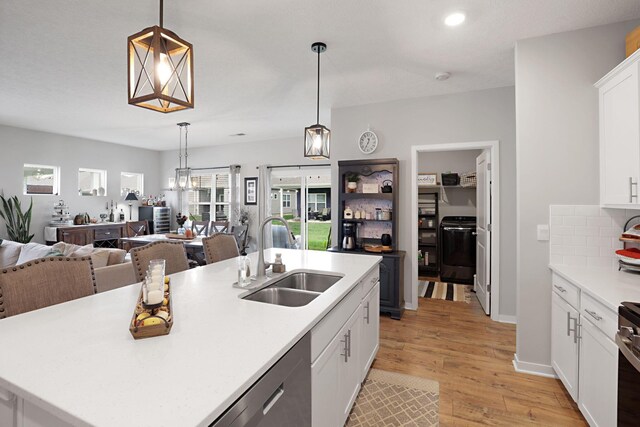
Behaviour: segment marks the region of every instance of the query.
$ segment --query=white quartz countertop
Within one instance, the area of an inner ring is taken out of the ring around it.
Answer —
[[[563,265],[556,265],[552,264],[550,267],[552,271],[575,285],[598,301],[617,313],[620,303],[625,301],[640,302],[640,274],[631,272],[619,271],[604,271],[590,270],[583,267]]]
[[[128,329],[140,288],[138,284],[0,320],[0,386],[36,404],[75,425],[116,426],[206,426],[218,417],[346,295],[368,272],[377,267],[382,257],[311,251],[279,250],[288,270],[307,269],[345,274],[341,280],[306,306],[295,308],[244,300],[237,297],[247,291],[230,287],[236,279],[236,259],[230,260],[171,275],[174,324],[170,335],[134,341]],[[267,250],[265,259],[273,259],[275,250]],[[250,254],[255,268],[257,254]]]

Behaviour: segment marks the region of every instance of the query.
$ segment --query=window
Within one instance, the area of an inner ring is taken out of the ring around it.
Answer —
[[[80,196],[107,196],[107,191],[106,185],[107,181],[107,171],[94,169],[80,168],[78,172],[78,191]]]
[[[144,192],[143,184],[144,182],[144,175],[140,173],[121,172],[121,197],[124,199],[129,193],[133,193],[140,198]]]
[[[282,204],[283,208],[291,208],[291,194],[289,193],[283,193],[282,198]]]
[[[23,195],[59,195],[60,190],[59,183],[60,168],[56,166],[39,165],[31,164],[24,164],[23,173]]]
[[[313,212],[319,212],[323,210],[326,206],[326,193],[310,193],[307,197],[307,204],[309,209]]]
[[[188,204],[189,214],[193,216],[196,220],[229,221],[230,205],[230,174],[226,172],[224,173],[205,173],[197,175],[192,175],[192,180],[193,190],[188,192]]]

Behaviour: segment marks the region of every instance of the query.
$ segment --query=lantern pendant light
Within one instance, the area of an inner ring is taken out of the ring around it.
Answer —
[[[128,37],[128,103],[137,106],[165,113],[193,108],[194,104],[193,73],[193,46],[189,43],[163,27],[163,0],[160,0],[160,13],[159,26],[152,26]]]
[[[177,124],[180,128],[179,162],[179,168],[176,168],[175,180],[175,184],[178,190],[188,190],[192,188],[191,170],[188,166],[188,126],[191,124],[186,122],[182,122]],[[185,157],[184,168],[182,165],[182,139],[183,129],[184,131],[185,146],[184,153],[184,159]]]
[[[316,124],[305,128],[305,139],[304,156],[314,160],[318,160],[329,159],[330,155],[330,138],[331,134],[330,130],[319,122],[319,107],[320,85],[320,54],[326,51],[327,45],[321,42],[314,42],[311,48],[313,52],[317,53],[318,57],[317,90],[317,119]]]

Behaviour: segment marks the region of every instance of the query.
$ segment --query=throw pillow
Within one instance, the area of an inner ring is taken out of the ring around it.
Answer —
[[[37,243],[26,243],[22,248],[20,254],[16,263],[18,265],[32,260],[46,257],[52,248],[49,246]]]
[[[57,249],[52,249],[44,256],[47,257],[61,257],[65,255]]]
[[[90,255],[92,260],[93,265],[93,269],[105,267],[108,265],[109,255],[110,257],[109,251],[102,249],[94,249]]]
[[[81,248],[81,246],[73,244],[62,242],[56,242],[52,247],[52,248],[61,252],[65,257],[69,257],[73,256],[73,254],[77,249]]]
[[[20,255],[21,250],[24,245],[20,243],[15,242],[8,240],[4,240],[0,246],[0,268],[5,268],[15,266]]]
[[[125,261],[125,257],[127,253],[125,250],[119,249],[106,249],[109,253],[109,258],[107,266],[108,265],[114,265],[123,263]]]

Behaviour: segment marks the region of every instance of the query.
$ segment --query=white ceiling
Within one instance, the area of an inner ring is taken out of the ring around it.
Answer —
[[[166,0],[164,26],[195,45],[195,109],[166,115],[127,105],[126,80],[126,37],[158,21],[158,0],[60,1],[26,0],[1,0],[0,5],[0,124],[22,127],[160,150],[177,148],[178,134],[177,121],[191,121],[189,146],[197,146],[303,136],[303,128],[315,122],[316,57],[309,49],[313,41],[326,41],[329,50],[322,55],[321,122],[330,125],[330,108],[512,85],[514,81],[513,45],[519,39],[639,18],[640,1],[636,0],[221,0]],[[457,29],[443,26],[442,17],[454,10],[466,11],[467,22]],[[437,71],[450,71],[454,76],[446,82],[436,82],[433,77]],[[239,131],[248,136],[230,137]]]

